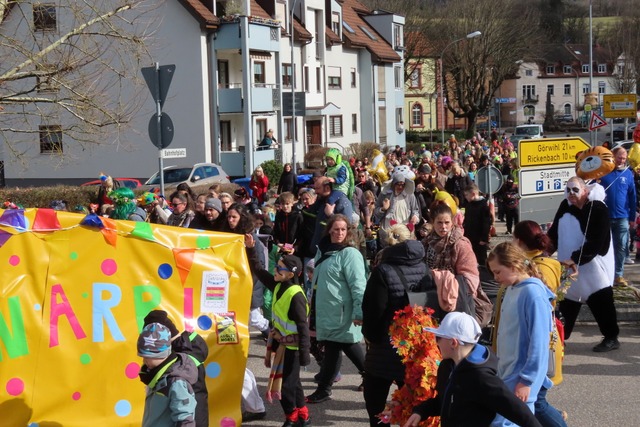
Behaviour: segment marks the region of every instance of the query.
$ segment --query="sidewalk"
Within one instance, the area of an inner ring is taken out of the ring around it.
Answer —
[[[640,262],[638,263],[624,266],[624,276],[630,286],[628,287],[614,287],[614,296],[619,322],[640,322]],[[491,239],[492,246],[502,242],[511,240],[512,236],[505,234],[506,230],[506,222],[495,222],[497,236]],[[584,303],[578,318],[578,322],[596,322],[588,307]],[[631,254],[631,258],[635,259],[635,252]]]

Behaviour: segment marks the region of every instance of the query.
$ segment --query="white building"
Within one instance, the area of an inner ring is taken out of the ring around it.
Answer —
[[[152,61],[161,65],[176,64],[176,69],[162,112],[170,116],[174,125],[174,137],[170,148],[186,148],[187,158],[165,160],[165,164],[191,164],[203,161],[219,162],[231,176],[247,176],[264,160],[292,161],[294,152],[299,166],[309,145],[325,145],[345,148],[352,143],[367,142],[404,146],[404,134],[400,125],[403,113],[402,50],[403,18],[390,13],[369,11],[355,0],[247,0],[243,1],[183,0],[166,0],[153,9],[149,18],[154,24],[154,39],[151,45]],[[101,171],[116,177],[148,177],[158,169],[158,149],[150,142],[147,130],[156,105],[144,83],[133,86],[125,92],[130,102],[142,105],[129,128],[105,132],[103,144],[79,144],[65,135],[55,142],[63,152],[43,151],[37,133],[27,136],[4,133],[3,148],[9,139],[13,146],[23,147],[18,158],[15,151],[4,149],[1,153],[6,183],[12,186],[59,182],[80,182],[97,177]],[[0,33],[27,38],[35,37],[32,21],[34,2],[18,2],[0,25]],[[65,15],[64,3],[72,0],[51,0],[46,4],[55,11],[57,25],[47,36],[52,39],[63,34],[71,24]],[[273,129],[280,146],[278,150],[255,151],[267,129]],[[291,110],[292,70],[295,75],[295,98],[296,106],[295,145]],[[293,62],[291,56],[291,5],[295,5]],[[55,125],[64,128],[73,124],[73,117],[59,116]],[[5,103],[4,109],[19,107]]]
[[[554,114],[571,115],[573,119],[583,124],[586,116],[584,111],[585,95],[590,92],[598,93],[599,105],[602,105],[602,95],[616,93],[614,86],[616,57],[607,49],[597,46],[593,47],[593,63],[589,65],[589,45],[545,45],[543,59],[535,62],[524,62],[520,64],[515,79],[506,80],[496,93],[496,97],[511,100],[500,104],[500,115],[501,127],[507,127],[528,122],[543,123],[545,118],[547,95],[550,96]]]

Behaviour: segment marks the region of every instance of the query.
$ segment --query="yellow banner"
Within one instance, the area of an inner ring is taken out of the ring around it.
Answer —
[[[0,210],[0,412],[0,427],[93,426],[140,426],[143,414],[145,386],[137,377],[142,361],[137,355],[136,342],[146,314],[153,309],[165,309],[179,330],[197,331],[209,345],[209,357],[205,363],[211,426],[240,426],[240,399],[248,349],[248,320],[252,282],[246,259],[243,236],[100,218],[44,209],[21,210]]]

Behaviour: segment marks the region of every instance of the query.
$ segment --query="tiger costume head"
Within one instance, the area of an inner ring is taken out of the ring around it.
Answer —
[[[615,167],[614,157],[611,151],[604,147],[600,146],[596,146],[580,152],[576,156],[576,175],[585,180],[597,179],[610,173]]]

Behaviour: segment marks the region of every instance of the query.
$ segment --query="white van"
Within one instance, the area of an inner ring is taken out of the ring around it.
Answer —
[[[516,126],[514,133],[510,140],[516,147],[519,142],[524,139],[532,139],[543,138],[544,134],[543,126],[540,124],[527,124],[523,125]]]

